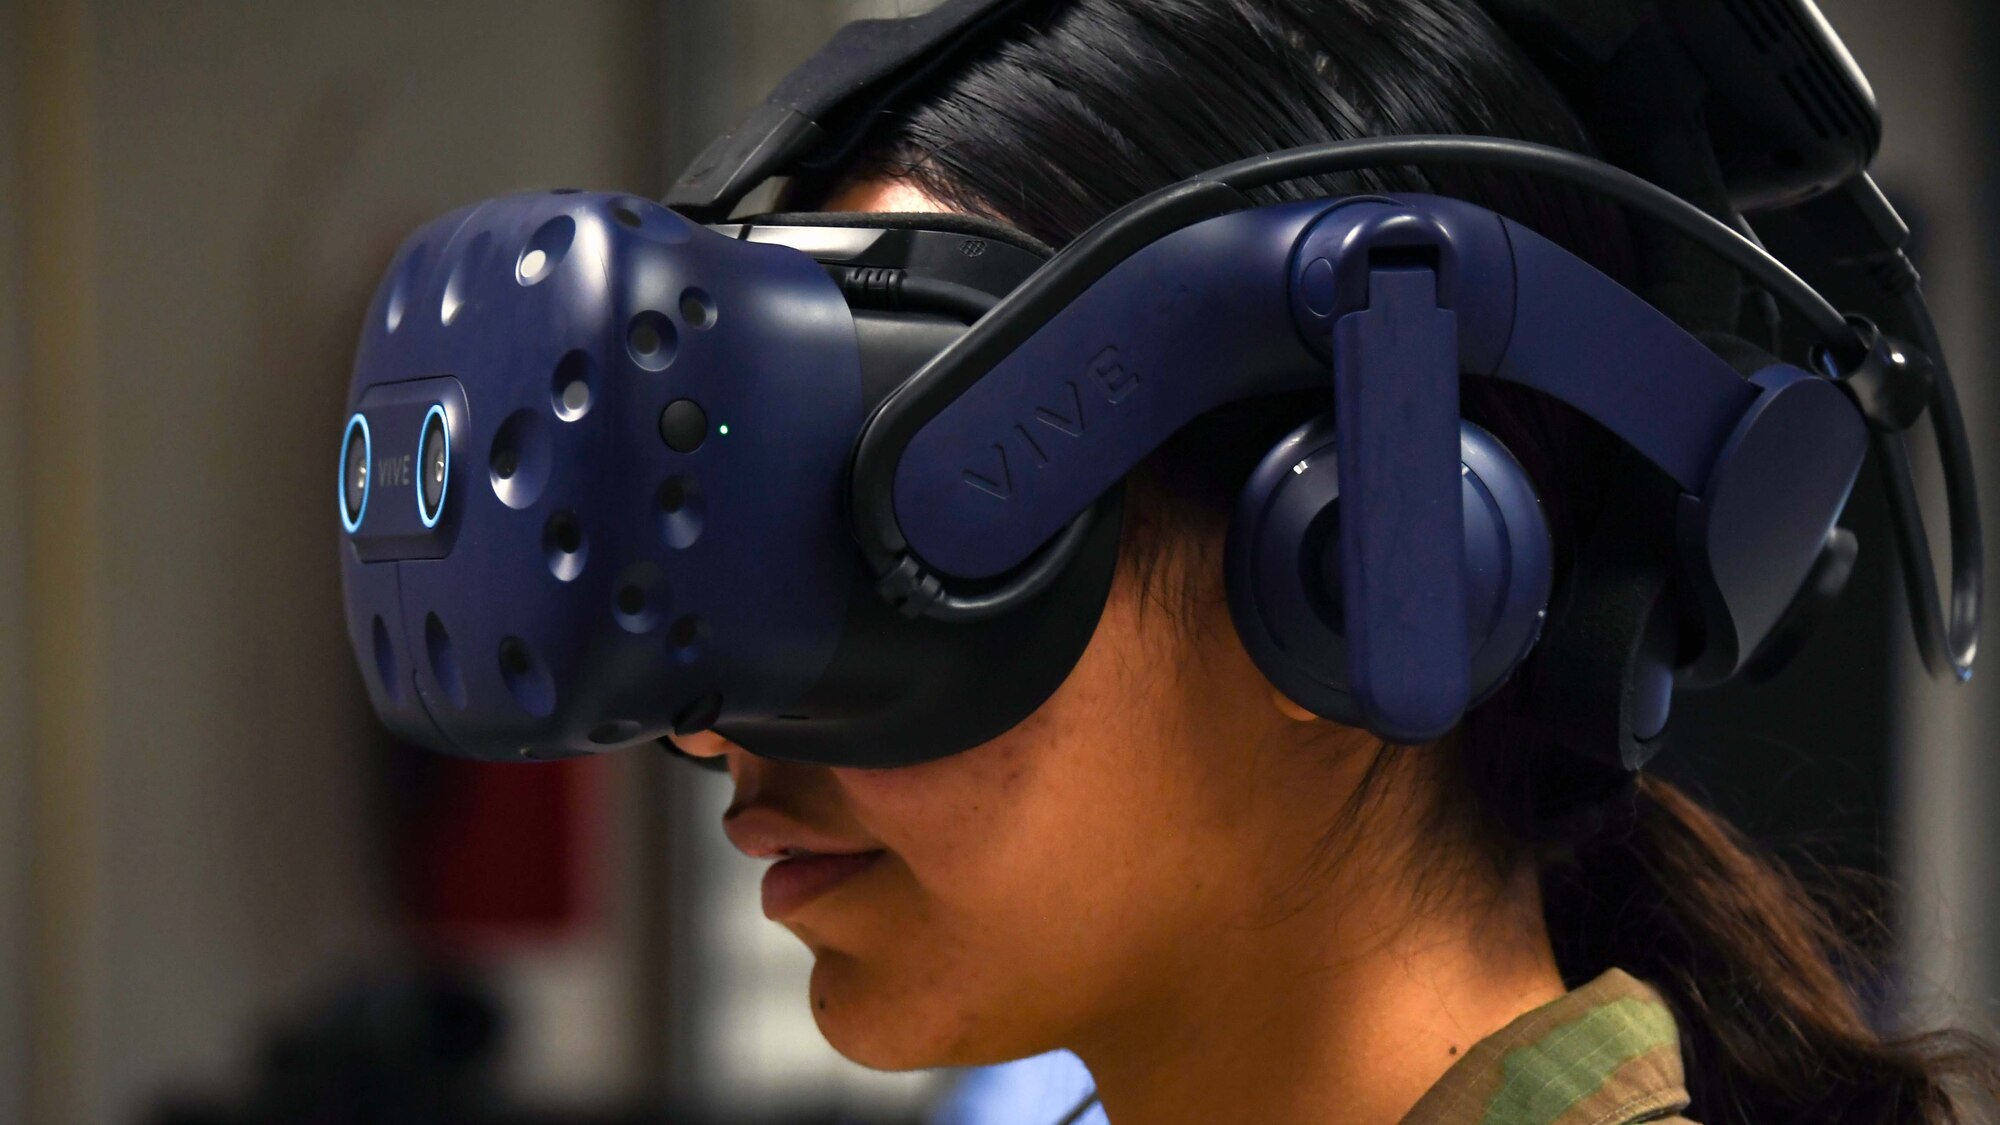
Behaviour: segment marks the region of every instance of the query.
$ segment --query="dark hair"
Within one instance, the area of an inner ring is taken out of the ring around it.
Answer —
[[[893,109],[847,175],[904,177],[950,206],[1006,221],[1049,244],[1062,245],[1120,205],[1167,184],[1256,153],[1333,139],[1405,133],[1473,133],[1516,137],[1588,152],[1594,149],[1573,108],[1474,0],[1066,0],[1033,9],[957,72]],[[1661,989],[1679,1018],[1694,1115],[1710,1125],[1780,1122],[1957,1121],[1957,1083],[1993,1086],[1992,1052],[1961,1032],[1887,1039],[1864,1020],[1852,978],[1870,963],[1792,873],[1668,783],[1642,776],[1553,827],[1538,815],[1553,784],[1571,784],[1565,755],[1506,725],[1506,691],[1428,756],[1440,775],[1438,810],[1503,871],[1532,862],[1541,875],[1546,918],[1564,976],[1574,985],[1615,965]],[[1133,474],[1127,548],[1144,567],[1167,546],[1215,544],[1237,490],[1258,458],[1288,430],[1327,404],[1294,397],[1234,405],[1191,424]],[[1617,450],[1597,426],[1557,402],[1496,381],[1467,380],[1464,412],[1502,438],[1538,483],[1563,557],[1615,498],[1606,489]],[[1636,274],[1631,233],[1615,208],[1564,186],[1496,172],[1392,169],[1332,176],[1266,191],[1267,200],[1374,191],[1433,191],[1469,199],[1528,224],[1623,281]],[[831,185],[796,185],[805,196]]]

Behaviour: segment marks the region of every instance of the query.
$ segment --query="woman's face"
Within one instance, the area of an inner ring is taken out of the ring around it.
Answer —
[[[1062,687],[1029,718],[997,739],[937,762],[885,770],[830,768],[761,760],[711,734],[679,740],[691,754],[726,754],[737,794],[724,820],[731,841],[751,855],[881,853],[871,859],[806,860],[766,881],[766,909],[814,952],[810,1001],[820,1028],[836,1049],[862,1064],[891,1069],[988,1063],[1087,1041],[1109,1023],[1175,1005],[1174,984],[1204,972],[1232,936],[1292,913],[1316,847],[1365,763],[1363,740],[1315,721],[1275,695],[1237,641],[1221,591],[1219,528],[1212,542],[1170,554],[1149,597],[1130,567],[1122,567],[1092,641]],[[834,201],[829,210],[943,210],[910,188],[889,183],[860,185]]]

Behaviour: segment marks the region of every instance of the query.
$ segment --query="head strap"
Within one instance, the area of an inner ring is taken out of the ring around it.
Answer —
[[[1732,227],[1738,219],[1706,119],[1711,89],[1699,66],[1650,4],[1620,0],[1487,0],[1486,4],[1568,98],[1608,161],[1664,187]],[[1642,262],[1636,288],[1647,300],[1690,331],[1735,332],[1738,327],[1742,282],[1736,270],[1655,223],[1640,223],[1632,233]]]
[[[985,41],[994,27],[1045,0],[948,0],[935,9],[915,17],[855,21],[846,25],[818,52],[791,73],[738,126],[709,145],[668,193],[664,202],[696,220],[722,221],[748,193],[773,176],[830,169],[849,159],[882,109],[912,88],[950,70]]]

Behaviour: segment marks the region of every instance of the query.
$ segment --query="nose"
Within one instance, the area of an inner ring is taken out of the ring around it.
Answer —
[[[707,759],[723,756],[733,745],[725,738],[711,731],[701,733],[675,736],[674,743],[683,752],[692,757]]]

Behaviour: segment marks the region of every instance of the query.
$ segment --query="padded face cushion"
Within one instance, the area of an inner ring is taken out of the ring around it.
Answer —
[[[981,216],[944,212],[773,212],[730,219],[729,225],[769,226],[774,225],[935,230],[999,240],[1046,258],[1054,256],[1055,248],[1007,224]]]

